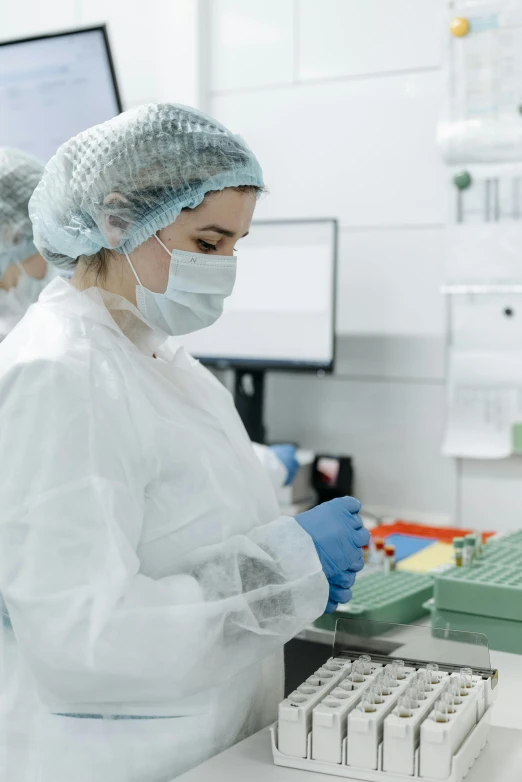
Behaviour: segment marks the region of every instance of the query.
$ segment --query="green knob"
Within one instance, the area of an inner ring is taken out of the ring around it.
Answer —
[[[453,181],[457,189],[462,191],[467,189],[471,186],[472,182],[472,178],[470,173],[466,171],[462,171],[454,176]]]

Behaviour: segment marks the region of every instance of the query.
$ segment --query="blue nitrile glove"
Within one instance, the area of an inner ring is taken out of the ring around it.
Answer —
[[[329,595],[325,613],[331,613],[335,612],[339,604],[345,604],[351,600],[352,594],[350,587],[354,584],[356,576],[355,572],[347,571],[343,573],[336,569],[332,562],[332,569],[329,569],[330,577],[327,576],[329,583]],[[338,572],[335,574],[334,569]]]
[[[284,485],[287,486],[292,484],[300,465],[296,457],[297,449],[292,444],[278,444],[270,446],[272,447],[270,448],[287,470],[287,479]]]
[[[296,516],[296,520],[313,539],[323,570],[330,586],[330,591],[327,611],[335,610],[335,603],[346,602],[352,597],[349,587],[353,585],[355,578],[354,574],[362,569],[364,565],[361,548],[369,544],[370,536],[358,515],[361,505],[355,498],[347,497],[332,500]]]

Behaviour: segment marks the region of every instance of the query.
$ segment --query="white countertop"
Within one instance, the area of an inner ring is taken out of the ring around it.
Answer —
[[[269,730],[267,728],[178,778],[175,782],[303,782],[319,782],[334,779],[330,776],[279,767],[273,763]],[[522,731],[497,727],[492,727],[489,742],[481,754],[466,778],[466,782],[520,782],[522,765]]]

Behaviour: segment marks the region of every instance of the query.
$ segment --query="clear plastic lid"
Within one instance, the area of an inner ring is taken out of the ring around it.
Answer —
[[[363,654],[369,654],[374,662],[389,663],[400,658],[401,664],[422,667],[436,663],[441,671],[457,671],[464,666],[471,669],[479,675],[492,675],[487,637],[483,634],[422,626],[400,625],[353,618],[339,618],[336,623],[333,651],[333,657],[343,657],[356,658]]]

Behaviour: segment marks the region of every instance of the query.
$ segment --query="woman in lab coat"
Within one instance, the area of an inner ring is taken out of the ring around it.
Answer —
[[[43,173],[44,166],[33,157],[17,150],[6,148],[0,148],[0,341],[4,339],[24,315],[28,307],[37,300],[40,293],[56,273],[36,250],[33,241],[33,232],[28,213],[28,202]]]
[[[13,630],[4,626],[2,693],[0,697],[0,765],[11,782],[165,782],[272,721],[282,692],[282,645],[326,609],[349,599],[355,572],[363,566],[360,547],[368,542],[355,500],[337,501],[293,518],[281,517],[268,476],[256,456],[225,388],[168,337],[208,326],[218,318],[235,281],[235,244],[248,230],[263,177],[258,163],[243,141],[200,112],[170,104],[143,106],[79,135],[63,146],[49,164],[30,204],[36,245],[48,261],[76,270],[71,282],[55,278],[0,350],[0,584]]]

